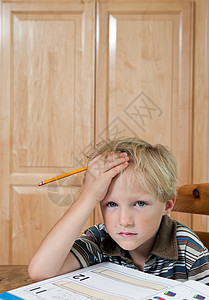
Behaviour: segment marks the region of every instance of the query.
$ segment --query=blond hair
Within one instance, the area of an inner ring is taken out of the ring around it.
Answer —
[[[177,174],[177,166],[176,161],[174,156],[168,148],[160,144],[152,145],[140,139],[136,138],[128,138],[124,139],[108,140],[102,142],[97,145],[93,152],[89,155],[89,159],[92,159],[98,155],[104,155],[118,151],[125,152],[129,155],[129,163],[134,166],[134,174],[138,175],[139,185],[145,190],[153,194],[162,201],[165,202],[171,199],[176,196]]]

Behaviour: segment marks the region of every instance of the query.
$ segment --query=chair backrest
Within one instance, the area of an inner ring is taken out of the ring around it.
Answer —
[[[204,183],[200,184],[196,184],[188,185],[181,186],[178,190],[178,191],[176,202],[173,211],[179,212],[183,212],[195,214],[208,215],[209,217],[209,183]],[[199,237],[206,247],[209,249],[209,232],[205,232],[195,231],[195,232]]]

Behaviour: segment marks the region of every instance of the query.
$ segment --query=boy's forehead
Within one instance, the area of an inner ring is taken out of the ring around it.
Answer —
[[[144,189],[140,183],[140,176],[137,176],[136,171],[134,170],[128,170],[128,167],[126,170],[121,173],[118,174],[113,180],[109,188],[109,190],[108,195],[111,197],[116,198],[120,195],[121,195],[125,196],[128,201],[129,198],[135,197],[133,198],[140,197],[145,197],[147,199],[156,199],[156,196],[148,190]]]
[[[133,167],[135,166],[129,165],[125,170],[117,175],[117,180],[124,184],[129,188],[133,189],[135,191],[139,190],[142,191],[142,190],[147,193],[147,191],[146,191],[142,188],[142,184],[140,182],[140,178],[139,171],[138,171]]]

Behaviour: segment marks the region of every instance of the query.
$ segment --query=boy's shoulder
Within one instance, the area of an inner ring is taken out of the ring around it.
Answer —
[[[180,222],[176,221],[176,237],[178,246],[180,250],[189,252],[194,256],[199,257],[201,253],[209,251],[206,248],[203,243],[199,238],[194,231],[185,225],[181,224]]]
[[[183,259],[183,257],[191,257],[196,259],[202,255],[208,255],[208,251],[195,233],[191,229],[175,220],[171,219],[168,215],[163,216],[161,224],[157,234],[155,243],[153,247],[152,253],[162,258],[174,260],[179,260],[179,258]]]
[[[98,223],[96,224],[95,224],[85,230],[84,233],[90,231],[95,232],[95,230],[98,232],[107,233],[107,231],[104,223]]]
[[[82,235],[84,236],[93,237],[100,241],[104,239],[107,235],[108,234],[105,226],[103,223],[98,223],[94,225],[85,230]]]

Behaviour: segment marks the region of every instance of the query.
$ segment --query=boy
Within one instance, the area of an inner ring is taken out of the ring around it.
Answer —
[[[76,201],[46,236],[31,261],[29,267],[29,273],[32,279],[41,280],[104,261],[108,261],[163,277],[184,281],[189,279],[198,280],[209,285],[209,256],[208,251],[197,237],[190,229],[171,219],[167,216],[174,206],[176,194],[176,164],[174,156],[162,145],[153,146],[146,142],[138,139],[121,139],[123,140],[108,141],[98,146],[95,152],[90,157],[84,185],[80,194]],[[97,224],[86,230],[81,237],[77,239],[79,232],[98,203],[99,203],[105,224]]]

